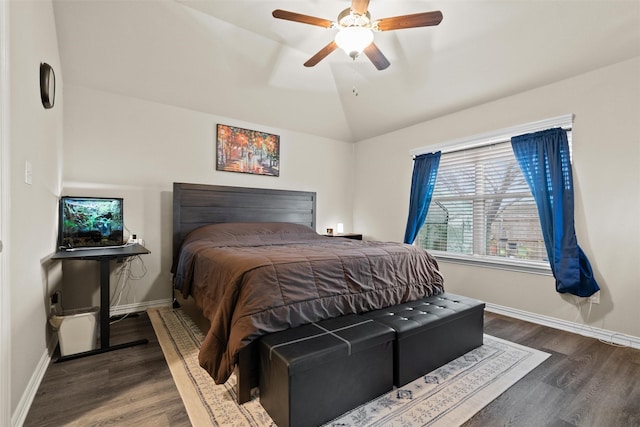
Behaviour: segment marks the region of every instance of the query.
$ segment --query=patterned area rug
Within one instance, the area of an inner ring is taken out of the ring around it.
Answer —
[[[459,426],[545,360],[549,354],[490,336],[484,335],[484,345],[401,388],[393,390],[329,422],[326,426]],[[198,365],[198,350],[203,337],[199,328],[180,310],[165,308],[148,310],[149,316],[193,426],[276,426],[260,404],[256,388],[251,401],[239,406],[236,402],[235,375],[222,385],[216,385],[207,373]]]

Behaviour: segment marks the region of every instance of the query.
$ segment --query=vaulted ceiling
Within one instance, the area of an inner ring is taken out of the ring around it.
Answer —
[[[363,54],[353,62],[343,51],[335,51],[313,68],[303,67],[303,63],[334,38],[336,30],[275,19],[270,14],[277,8],[333,20],[351,3],[347,0],[284,0],[274,1],[164,0],[118,1],[54,0],[54,10],[65,85],[82,86],[272,127],[279,127],[345,141],[358,141],[573,76],[640,55],[640,1],[527,0],[440,0],[430,1],[370,0],[369,9],[373,19],[440,9],[445,17],[439,26],[375,33],[375,42],[392,64],[385,71],[378,71]]]

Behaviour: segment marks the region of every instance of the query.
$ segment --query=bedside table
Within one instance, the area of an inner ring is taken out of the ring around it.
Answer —
[[[364,239],[362,234],[352,233],[335,233],[331,235],[325,234],[325,236],[330,237],[341,237],[356,240],[360,240]]]

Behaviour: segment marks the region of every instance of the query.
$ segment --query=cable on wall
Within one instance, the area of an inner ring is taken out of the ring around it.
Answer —
[[[110,306],[111,308],[118,307],[126,290],[126,295],[133,294],[133,303],[136,304],[136,295],[135,288],[131,284],[131,280],[141,280],[147,273],[147,269],[140,255],[128,258],[123,261],[121,266],[117,272],[117,279],[115,288],[113,294],[110,299],[112,302]],[[118,319],[111,322],[113,324],[127,318],[130,313],[127,313]]]

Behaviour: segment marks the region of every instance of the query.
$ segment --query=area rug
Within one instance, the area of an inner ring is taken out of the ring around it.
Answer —
[[[458,426],[462,424],[545,360],[549,354],[484,334],[484,345],[401,388],[395,389],[329,422],[325,426]],[[150,309],[148,313],[168,364],[193,426],[197,427],[214,426],[276,426],[260,404],[257,388],[252,391],[252,400],[242,405],[236,404],[235,375],[222,385],[216,385],[210,376],[198,365],[198,350],[204,336],[190,318],[179,309]]]

